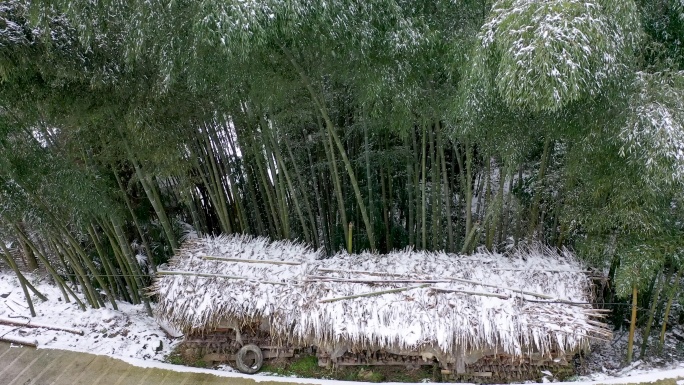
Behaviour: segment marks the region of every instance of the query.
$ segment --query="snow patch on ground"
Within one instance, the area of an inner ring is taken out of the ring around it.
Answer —
[[[81,310],[75,302],[66,303],[59,289],[46,282],[45,278],[34,275],[26,274],[27,278],[43,294],[49,299],[46,303],[32,296],[37,317],[32,318],[17,278],[10,272],[0,272],[0,318],[18,322],[40,324],[79,330],[83,331],[83,335],[62,331],[6,325],[0,324],[0,335],[9,338],[20,338],[37,341],[39,348],[60,349],[112,356],[118,358],[134,358],[142,361],[146,360],[163,361],[180,339],[170,338],[155,320],[147,315],[143,306],[121,302],[117,303],[119,310],[112,310],[109,303],[107,308]]]

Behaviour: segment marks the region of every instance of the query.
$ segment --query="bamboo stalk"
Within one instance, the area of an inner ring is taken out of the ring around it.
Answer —
[[[150,179],[149,175],[144,171],[132,154],[130,148],[126,144],[126,149],[128,154],[129,160],[134,167],[137,176],[161,224],[168,241],[174,251],[178,249],[178,245],[173,232],[171,223],[163,206],[154,188],[153,183]]]
[[[353,223],[351,222],[349,222],[348,227],[348,232],[347,247],[347,251],[350,255],[351,254],[353,249],[352,250],[353,242],[352,244],[353,237],[352,239],[353,229]]]
[[[74,272],[77,280],[83,291],[85,298],[92,307],[96,309],[100,307],[100,303],[97,295],[92,285],[86,272],[78,261],[78,256],[74,255],[73,253],[61,239],[59,234],[52,234],[52,241],[55,247],[55,250],[58,252],[68,260],[70,265]]]
[[[665,335],[667,328],[668,320],[672,304],[675,296],[679,289],[680,280],[682,275],[683,270],[680,268],[678,271],[673,285],[670,289],[668,295],[668,299],[665,308],[661,330],[659,338],[659,349],[663,349],[662,348],[664,344]]]
[[[641,343],[639,359],[644,359],[646,352],[647,347],[651,332],[651,328],[653,324],[657,307],[659,301],[660,293],[665,283],[670,281],[672,273],[671,273],[666,276],[664,273],[659,281],[658,278],[659,274],[656,274],[657,285],[655,292],[651,297],[651,305],[649,311],[649,315],[647,323],[642,336],[642,343]]]
[[[203,273],[188,271],[158,271],[156,275],[166,275],[170,276],[174,275],[191,276],[203,277],[208,278],[219,278],[239,280],[243,280],[252,281],[260,283],[279,285],[286,285],[288,284],[283,282],[265,281],[260,281],[256,280],[246,277],[236,276],[232,276],[219,274],[207,273]]]
[[[256,165],[256,170],[259,177],[254,181],[262,187],[266,197],[266,202],[268,206],[266,210],[267,218],[274,228],[275,233],[282,237],[283,235],[282,218],[279,217],[276,205],[275,189],[273,187],[269,182],[265,169],[263,152],[260,150],[255,150],[255,146],[250,135],[245,135],[245,137],[249,145],[245,147],[251,151],[244,154],[253,156],[252,165]]]
[[[287,188],[291,191],[291,199],[301,226],[304,237],[307,243],[311,242],[311,237],[305,218],[300,201],[298,197],[298,192],[292,180],[293,179],[290,175],[288,168],[284,161],[278,145],[273,137],[269,132],[262,128],[267,140],[271,142],[272,147],[275,158],[275,162],[280,172],[281,170],[284,176]],[[268,125],[264,121],[263,126]],[[311,222],[311,226],[315,226],[315,224]],[[263,116],[261,120],[264,120]]]
[[[317,175],[313,162],[310,149],[306,148],[306,153],[309,164],[310,180],[313,186],[313,190],[317,208],[318,212],[321,216],[322,231],[323,237],[323,244],[327,251],[332,250],[332,246],[329,235],[329,231],[328,222],[325,217],[325,213],[323,209],[321,195],[319,192],[319,184]],[[304,134],[306,135],[306,131]]]
[[[543,294],[525,291],[517,289],[500,286],[474,281],[456,278],[450,278],[454,281],[468,283],[481,286],[497,288],[507,290],[509,290],[526,295],[534,296],[539,298],[548,299],[555,299],[554,297]]]
[[[583,273],[587,274],[592,272],[589,270],[574,270],[552,269],[528,269],[506,268],[492,268],[489,270],[500,271],[531,271],[546,272],[569,273]]]
[[[81,309],[81,310],[85,310],[85,306],[83,303],[70,288],[59,275],[49,262],[46,256],[38,248],[34,243],[29,240],[28,236],[19,229],[15,227],[18,236],[22,239],[33,249],[34,253],[40,260],[51,275],[57,284],[64,298],[66,303],[70,302],[69,296],[67,295],[67,291],[73,296],[75,300]]]
[[[385,174],[382,168],[380,168],[379,173],[381,192],[382,218],[383,223],[384,221],[385,234],[386,246],[386,250],[392,250],[391,241],[391,230],[390,221],[389,206],[387,196],[389,188],[387,187],[388,183],[385,183]]]
[[[438,153],[439,151],[439,160],[441,164],[442,177],[444,185],[443,197],[445,206],[446,213],[447,241],[446,250],[449,252],[453,251],[454,244],[453,229],[453,225],[451,217],[451,193],[449,187],[449,182],[447,165],[445,160],[444,147],[442,140],[442,133],[441,135],[442,127],[440,121],[437,120],[436,134]]]
[[[34,308],[33,303],[28,290],[25,277],[20,272],[9,251],[5,246],[4,241],[0,241],[0,246],[3,252],[0,256],[3,256],[5,260],[13,271],[14,271],[18,279],[26,300],[29,307],[30,313],[32,317],[36,317],[36,313]]]
[[[494,293],[482,292],[471,291],[454,289],[445,289],[441,288],[431,287],[432,290],[443,292],[454,293],[460,293],[470,295],[490,297],[493,297],[507,300],[510,299],[510,295],[506,295]]]
[[[306,185],[303,179],[303,174],[298,166],[287,135],[283,135],[282,138],[291,161],[294,172],[295,179],[297,182],[302,199],[302,201],[310,223],[313,242],[316,247],[320,246],[320,241],[317,229],[317,222],[314,216],[310,201],[309,196],[306,192]],[[317,189],[313,189],[317,194]]]
[[[627,354],[627,363],[632,363],[633,352],[634,334],[636,326],[637,304],[637,287],[634,283],[632,290],[632,304],[630,325],[628,341]]]
[[[122,275],[125,285],[126,293],[131,303],[135,304],[141,303],[138,297],[138,290],[135,281],[132,277],[133,273],[125,257],[122,250],[117,242],[111,223],[105,220],[103,221],[98,221],[100,226],[108,240],[117,263],[122,273]]]
[[[451,278],[453,279],[402,279],[380,280],[359,279],[345,278],[339,278],[323,276],[308,276],[306,280],[315,281],[342,282],[353,283],[378,284],[389,284],[412,283],[448,283],[456,281],[477,284],[479,285],[513,291],[514,292],[546,299],[551,299],[555,302],[564,303],[573,303],[569,301],[562,300],[543,294],[524,291],[511,288],[502,287],[494,285],[478,283],[473,281]]]
[[[229,258],[209,256],[202,256],[201,259],[218,261],[233,262],[256,263],[263,264],[286,265],[299,265],[303,264],[303,262],[271,260],[242,259],[240,258]]]
[[[545,137],[543,151],[541,156],[537,182],[533,189],[534,191],[534,195],[531,209],[530,210],[530,217],[528,233],[531,239],[535,237],[538,223],[540,223],[539,219],[541,200],[541,196],[545,186],[545,181],[547,168],[550,160],[550,156],[553,149],[552,141],[549,137]]]
[[[340,297],[330,298],[317,301],[320,303],[326,303],[339,301],[343,300],[350,299],[365,297],[377,296],[387,294],[401,292],[421,288],[425,288],[431,286],[428,284],[420,285],[402,288],[398,288],[379,291],[374,292],[370,292],[353,295]]]
[[[305,280],[314,281],[341,282],[354,283],[379,284],[390,284],[413,283],[448,283],[452,281],[445,279],[395,279],[381,280],[363,279],[345,278],[341,278],[322,276],[307,276]]]
[[[426,148],[426,141],[427,133],[425,124],[423,124],[421,143],[421,176],[422,180],[421,189],[421,249],[425,251],[427,247],[426,222],[426,207],[427,203],[426,196]]]
[[[156,265],[152,254],[152,250],[148,243],[147,239],[137,218],[131,202],[125,189],[122,181],[117,172],[113,172],[114,175],[122,194],[122,196],[127,207],[139,236],[140,236],[144,248],[147,254],[150,265],[152,272],[156,271]],[[100,252],[98,248],[98,253],[104,257]],[[116,310],[116,307],[113,308]]]
[[[269,173],[272,177],[274,185],[275,194],[277,207],[280,214],[283,234],[284,238],[290,238],[290,230],[291,232],[290,220],[287,207],[287,196],[284,185],[283,174],[278,168],[275,162],[273,152],[269,143],[265,140],[264,145],[264,149],[266,157],[266,163],[269,169]]]
[[[439,204],[441,192],[441,182],[439,178],[440,170],[440,166],[434,131],[436,131],[438,124],[438,118],[436,123],[429,126],[429,146],[431,177],[431,188],[430,203],[432,207],[431,220],[431,230],[430,245],[433,250],[437,250],[442,248],[441,238],[439,235],[441,226],[441,217]]]
[[[108,257],[105,252],[104,252],[98,236],[94,226],[91,222],[87,229],[90,236],[99,256],[106,274],[107,274],[107,279],[110,283],[111,289],[114,293],[118,284],[119,286],[119,282],[115,274],[114,269],[110,262]],[[113,309],[118,311],[118,308],[115,301],[113,303]]]
[[[112,226],[124,257],[128,262],[139,292],[141,292],[144,287],[144,283],[142,280],[143,275],[142,270],[136,260],[124,233],[121,227],[120,219],[113,217],[111,219]],[[149,316],[152,316],[152,310],[149,302],[149,298],[141,293],[139,295]]]
[[[490,210],[495,210],[497,199],[492,199],[492,156],[489,150],[486,154],[485,183],[485,189],[483,209],[488,215]],[[493,248],[493,236],[494,234],[492,229],[495,228],[496,220],[491,221],[485,221],[484,226],[484,232],[485,246],[490,252]]]
[[[441,278],[422,280],[418,279],[388,280],[371,280],[361,279],[339,278],[323,276],[310,276],[306,278],[317,280],[338,281],[343,282],[362,283],[381,284],[385,283],[389,284],[396,283],[424,283],[422,282],[436,283],[461,282],[470,284],[507,290],[522,294],[550,300],[570,302],[550,296],[544,294],[531,292],[518,289],[484,283],[480,282],[457,278]],[[318,271],[327,272],[352,273],[358,273],[372,275],[376,275],[401,276],[396,274],[376,272],[352,270],[318,269]]]
[[[385,272],[361,271],[363,270],[347,270],[337,269],[321,268],[316,269],[321,272],[343,273],[364,274],[370,275],[387,276],[402,276],[401,274],[397,274]]]
[[[336,146],[342,158],[343,163],[347,172],[365,226],[371,251],[376,251],[376,246],[372,225],[369,219],[367,210],[361,194],[358,182],[351,163],[347,155],[345,148],[335,130],[334,124],[328,113],[324,103],[316,92],[313,87],[313,83],[304,70],[291,53],[282,43],[280,46],[282,51],[291,63],[299,75],[303,84],[308,91],[312,99],[325,123],[325,126],[329,135]]]
[[[331,172],[331,178],[337,202],[337,206],[343,231],[345,242],[349,236],[349,230],[347,226],[348,222],[347,220],[346,211],[339,174],[337,167],[337,163],[331,137],[326,133],[325,137],[322,141]],[[322,122],[318,122],[322,130],[323,130]],[[334,249],[334,245],[330,246]]]

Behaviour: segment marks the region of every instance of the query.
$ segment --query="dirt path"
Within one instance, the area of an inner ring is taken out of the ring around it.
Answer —
[[[106,356],[60,350],[27,348],[0,342],[0,385],[172,385],[293,385],[314,384],[333,384],[342,382],[303,379],[297,382],[287,379],[272,381],[262,377],[259,382],[249,378],[217,376],[209,373],[191,373],[159,368],[143,368]],[[603,381],[555,383],[554,385],[643,384],[650,383],[656,385],[677,385],[677,379],[684,378],[684,369],[675,369],[655,374],[638,375],[630,378],[612,379]],[[372,385],[368,383],[348,382],[349,384]]]
[[[19,347],[5,343],[0,343],[0,385],[93,385],[97,384],[108,385],[212,385],[216,384],[247,385],[253,385],[257,384],[254,380],[241,378],[233,378],[219,377],[211,374],[179,372],[163,369],[137,367],[120,360],[104,356],[58,350]],[[259,385],[276,384],[272,382],[259,382]],[[278,385],[294,384],[282,382]]]

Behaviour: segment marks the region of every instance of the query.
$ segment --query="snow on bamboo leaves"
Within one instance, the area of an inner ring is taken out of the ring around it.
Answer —
[[[637,73],[635,85],[637,89],[631,98],[626,120],[619,133],[619,138],[622,143],[620,154],[626,157],[629,161],[643,165],[646,170],[649,183],[657,185],[663,182],[668,183],[684,183],[684,71],[669,73],[659,73],[651,74],[643,72]]]
[[[475,54],[475,73],[491,91],[497,92],[509,107],[533,111],[557,111],[570,103],[600,94],[623,73],[639,40],[640,28],[637,8],[633,0],[498,0],[493,7],[488,20],[483,26],[478,36],[480,44]]]

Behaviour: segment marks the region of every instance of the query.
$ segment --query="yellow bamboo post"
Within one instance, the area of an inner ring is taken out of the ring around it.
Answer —
[[[663,316],[662,328],[661,328],[658,351],[662,351],[664,343],[665,335],[667,329],[667,325],[672,304],[675,297],[679,289],[679,282],[684,271],[680,268],[675,278],[673,287],[669,289],[668,300],[665,308],[665,312]]]
[[[633,352],[633,346],[635,329],[636,325],[637,305],[637,288],[635,283],[632,289],[632,305],[630,326],[628,342],[627,361],[628,364],[632,362]]]
[[[352,236],[353,224],[351,221],[348,226],[349,229],[348,234],[347,246],[347,250],[349,254],[352,254]]]

